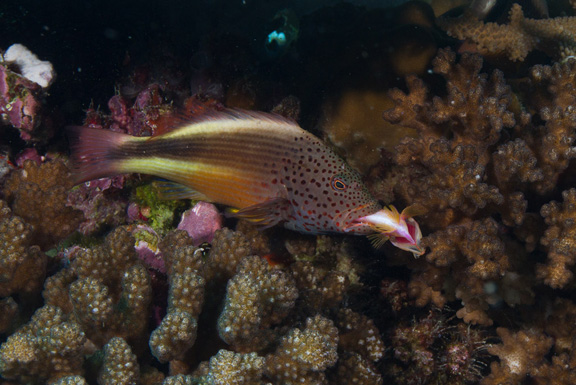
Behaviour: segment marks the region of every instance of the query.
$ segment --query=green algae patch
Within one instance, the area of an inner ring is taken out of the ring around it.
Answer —
[[[137,186],[134,190],[131,200],[139,205],[141,215],[148,225],[154,229],[158,234],[162,236],[170,230],[176,227],[181,213],[190,207],[190,200],[165,200],[161,199],[153,183],[143,185]]]

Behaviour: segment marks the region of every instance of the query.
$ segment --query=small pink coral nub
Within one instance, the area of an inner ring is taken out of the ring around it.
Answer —
[[[213,204],[201,201],[192,208],[184,212],[177,228],[180,230],[185,230],[194,241],[194,245],[197,246],[205,242],[211,243],[214,237],[215,232],[222,227],[222,220],[220,214],[217,209]]]

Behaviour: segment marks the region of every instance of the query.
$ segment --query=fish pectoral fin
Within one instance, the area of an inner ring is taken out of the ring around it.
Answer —
[[[288,200],[284,198],[274,198],[258,204],[239,209],[228,210],[229,215],[238,218],[244,219],[264,228],[268,228],[286,220],[291,206]]]
[[[205,195],[187,186],[177,183],[165,180],[158,180],[153,182],[153,185],[157,192],[160,199],[167,200],[190,199],[194,200],[199,201],[211,202],[212,200]]]
[[[377,249],[383,246],[389,239],[389,237],[381,233],[374,233],[376,234],[371,234],[367,236],[368,238],[371,242],[373,247]]]

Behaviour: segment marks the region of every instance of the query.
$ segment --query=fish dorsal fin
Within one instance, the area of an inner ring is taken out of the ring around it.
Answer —
[[[266,124],[276,126],[283,129],[294,130],[300,132],[303,130],[295,121],[280,115],[273,113],[235,109],[225,109],[221,110],[213,109],[208,109],[200,112],[191,112],[184,110],[172,112],[164,115],[159,119],[158,127],[154,136],[157,136],[171,132],[187,124],[187,126],[214,123],[221,125],[232,122],[237,122],[242,121],[253,124]]]
[[[240,209],[228,210],[231,216],[243,219],[251,222],[263,228],[268,228],[273,226],[288,219],[289,214],[291,209],[291,205],[287,199],[279,197],[257,204]]]
[[[157,191],[159,198],[165,200],[192,199],[192,200],[210,202],[213,201],[205,195],[187,186],[177,183],[165,180],[158,180],[153,182],[153,186]]]
[[[183,120],[179,113],[173,112],[175,111],[170,111],[160,116],[155,123],[156,127],[154,131],[153,137],[157,137],[172,131],[182,125]]]
[[[384,234],[380,233],[373,233],[375,234],[370,234],[366,237],[371,241],[372,246],[377,249],[381,248],[389,239],[389,237]]]

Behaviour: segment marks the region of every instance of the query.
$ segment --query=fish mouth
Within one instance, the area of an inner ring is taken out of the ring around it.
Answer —
[[[348,224],[342,227],[343,231],[345,232],[349,232],[360,229],[368,231],[372,230],[373,231],[381,232],[378,228],[368,221],[365,220],[366,217],[359,217],[348,221]]]
[[[368,231],[369,223],[362,222],[365,216],[356,218],[351,220],[350,219],[353,215],[359,211],[364,209],[371,205],[368,203],[343,212],[334,217],[334,222],[339,222],[346,225],[338,226],[345,232],[349,232],[365,226]]]

